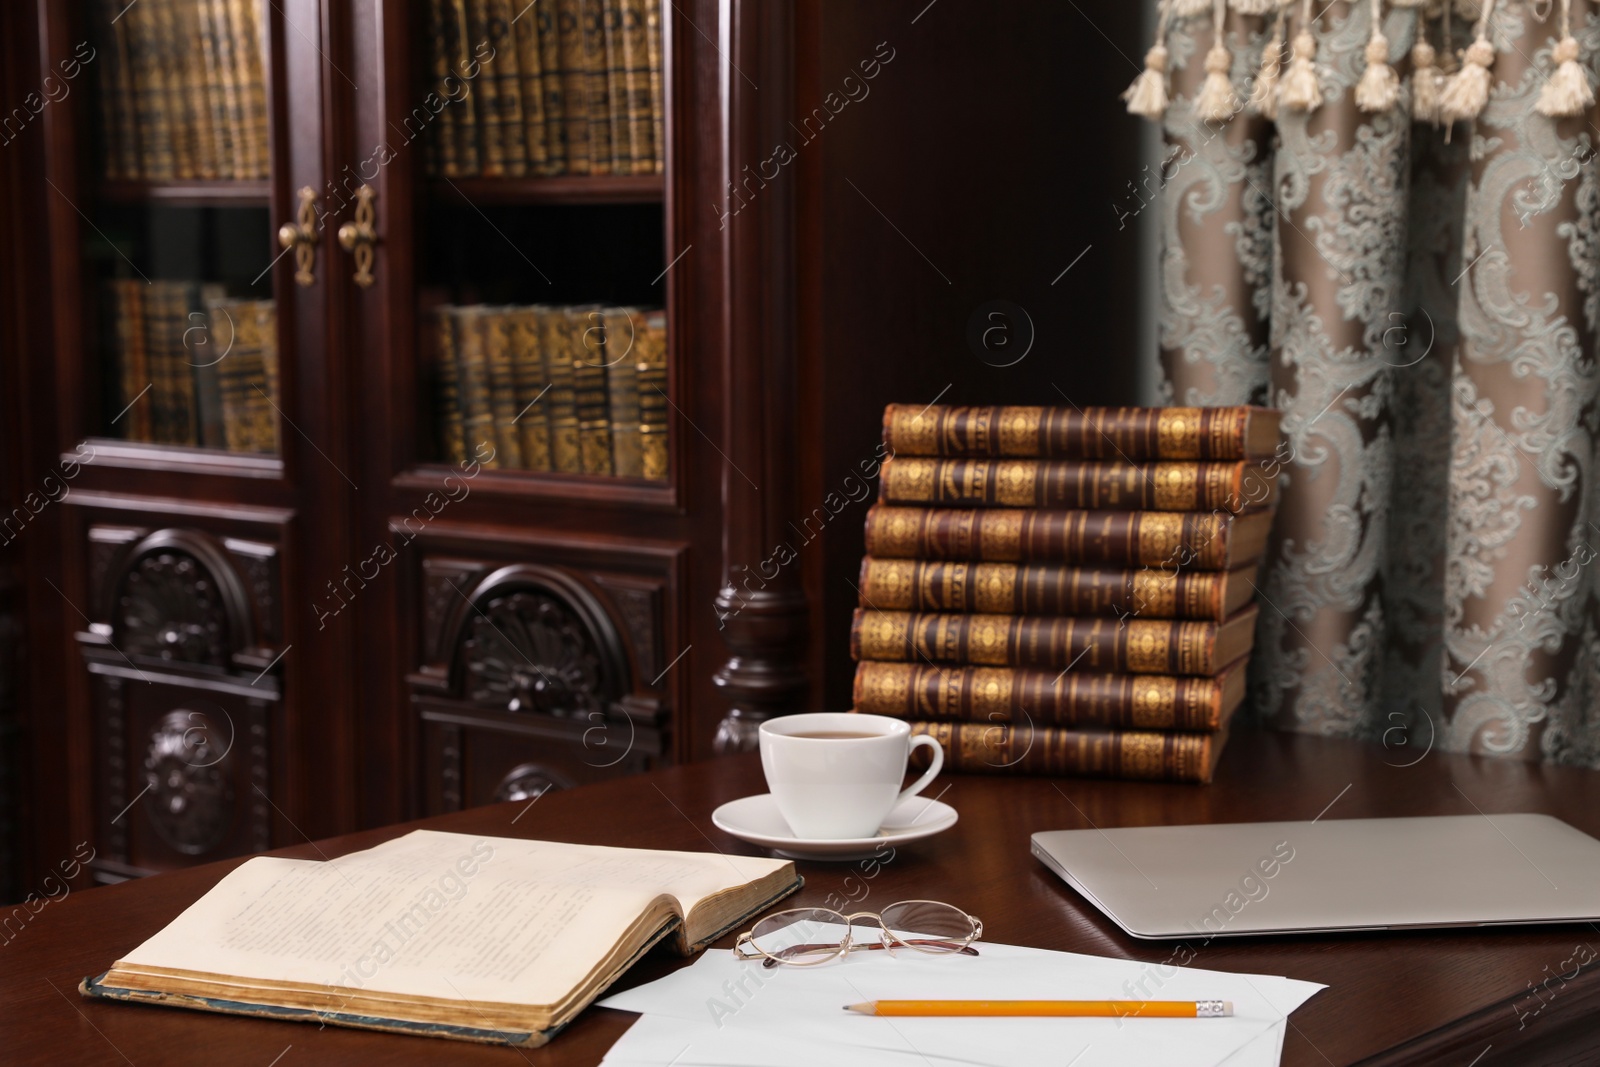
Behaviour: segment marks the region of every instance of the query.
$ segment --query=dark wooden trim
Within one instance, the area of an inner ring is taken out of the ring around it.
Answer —
[[[492,204],[544,204],[563,205],[661,203],[666,197],[664,175],[617,175],[597,176],[573,175],[536,178],[462,178],[429,180],[427,190],[430,196],[444,203],[465,197],[473,203]]]
[[[217,181],[195,180],[163,182],[124,180],[102,180],[95,184],[99,198],[106,202],[135,204],[152,202],[188,206],[237,207],[267,207],[270,201],[270,183],[266,181]]]
[[[793,14],[789,4],[741,0],[724,6],[732,56],[722,72],[726,147],[717,195],[728,213],[720,222],[724,259],[724,369],[728,394],[741,400],[725,407],[722,481],[725,521],[722,581],[715,606],[731,655],[714,676],[729,706],[716,735],[717,752],[752,749],[760,720],[802,707],[809,686],[803,660],[807,638],[807,606],[797,567],[779,565],[772,576],[765,572],[775,546],[789,538],[783,527],[795,513],[796,370],[794,340],[793,175],[762,183],[751,204],[732,212],[727,190],[743,185],[786,135],[793,90]],[[761,83],[749,86],[750,70],[758,71]]]

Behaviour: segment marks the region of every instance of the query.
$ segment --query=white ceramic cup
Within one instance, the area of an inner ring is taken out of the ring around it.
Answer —
[[[779,717],[762,723],[758,734],[764,774],[778,809],[797,837],[804,839],[847,839],[875,837],[887,814],[898,802],[922,792],[941,770],[945,756],[937,740],[923,735],[912,737],[907,722],[884,716],[850,713],[807,713]],[[932,748],[932,764],[911,787],[901,790],[910,752],[919,745]],[[849,733],[845,738],[797,736],[820,733]]]

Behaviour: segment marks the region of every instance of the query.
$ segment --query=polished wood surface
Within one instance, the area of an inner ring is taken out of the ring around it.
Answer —
[[[1600,934],[1593,926],[1272,938],[1186,943],[1142,942],[1127,937],[1029,856],[1029,835],[1036,830],[1183,823],[1535,811],[1553,814],[1592,834],[1600,834],[1600,772],[1445,754],[1396,743],[1389,747],[1285,734],[1236,734],[1211,787],[1063,779],[951,776],[933,790],[961,813],[951,831],[901,849],[883,863],[800,864],[807,883],[794,903],[820,905],[843,898],[859,911],[913,896],[950,900],[983,918],[986,940],[1204,968],[1277,974],[1329,985],[1292,1016],[1282,1062],[1290,1067],[1330,1064],[1574,1064],[1600,1061],[1600,983],[1593,967]],[[292,1046],[285,1063],[595,1064],[632,1020],[627,1013],[591,1008],[545,1049],[525,1051],[81,1000],[74,987],[166,924],[239,861],[230,861],[80,893],[50,904],[8,937],[0,973],[0,1044],[9,1062],[268,1063]],[[466,833],[749,854],[758,852],[712,827],[716,805],[763,789],[758,760],[748,756],[688,766],[427,820],[426,826]],[[333,858],[402,833],[410,823],[297,846],[279,854]],[[657,953],[623,979],[633,985],[682,964],[676,957]],[[1524,863],[1508,844],[1506,855],[1485,862]]]

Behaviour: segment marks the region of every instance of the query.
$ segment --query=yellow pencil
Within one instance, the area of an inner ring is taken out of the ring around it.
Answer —
[[[1228,1017],[1233,1015],[1232,1002],[1222,1000],[1188,1001],[1079,1001],[1057,1000],[879,1000],[845,1006],[845,1010],[868,1015],[897,1016],[1082,1017],[1206,1018]]]

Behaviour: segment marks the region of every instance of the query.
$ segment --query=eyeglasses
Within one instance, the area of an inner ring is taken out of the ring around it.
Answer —
[[[935,901],[917,900],[893,903],[879,912],[843,913],[823,908],[785,910],[762,918],[750,931],[740,935],[732,952],[741,960],[762,959],[766,968],[783,964],[807,966],[822,964],[854,950],[891,950],[902,947],[933,955],[959,954],[975,956],[979,953],[970,943],[982,936],[982,921],[953,906]],[[876,942],[856,942],[853,935],[859,920],[875,920],[880,935]]]

